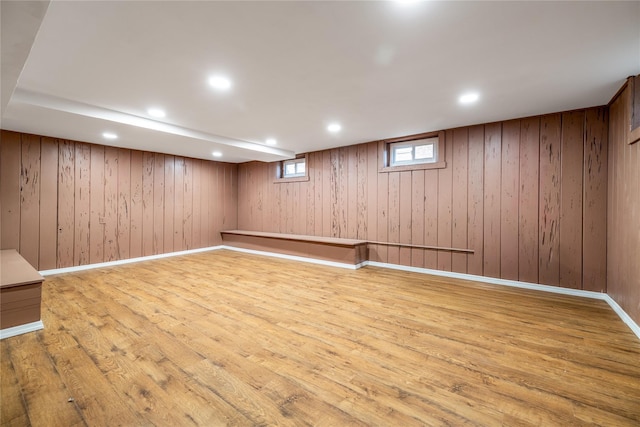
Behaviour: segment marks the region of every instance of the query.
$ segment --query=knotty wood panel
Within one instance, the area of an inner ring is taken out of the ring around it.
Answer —
[[[357,210],[358,206],[357,201],[358,193],[357,171],[358,163],[357,146],[353,145],[348,147],[348,149],[344,151],[346,155],[346,172],[347,176],[346,185],[347,202],[346,217],[346,224],[347,234],[341,237],[352,238],[356,238],[357,234],[358,218],[358,214]]]
[[[173,247],[173,235],[169,233],[170,242],[165,242],[166,214],[173,234],[176,201],[175,192],[175,156],[124,149],[13,132],[3,130],[0,151],[1,182],[0,189],[2,244],[12,244],[36,269],[43,270],[163,253],[164,246]],[[185,248],[205,247],[220,242],[219,233],[222,229],[223,214],[215,212],[215,206],[222,210],[227,196],[227,227],[237,229],[237,165],[184,158],[183,183],[179,192],[183,197],[183,213],[180,227],[185,233],[182,243]],[[165,192],[165,177],[171,181],[170,191]],[[170,159],[169,168],[165,168],[165,158]],[[217,180],[219,170],[222,181]]]
[[[607,109],[603,108],[586,110],[585,123],[584,187],[583,220],[583,270],[582,277],[583,289],[592,291],[607,292],[606,276],[606,228],[601,225],[606,222],[607,202],[607,153],[608,149],[607,128]]]
[[[74,256],[74,209],[75,203],[74,196],[74,180],[75,176],[74,157],[74,143],[67,141],[61,141],[59,145],[58,178],[58,226],[57,249],[57,268],[73,266]]]
[[[390,172],[389,174],[388,187],[388,217],[387,226],[388,230],[387,241],[393,243],[400,243],[400,172]],[[387,249],[388,258],[386,262],[394,264],[399,264],[399,247],[395,246],[390,246]]]
[[[452,197],[452,247],[466,248],[468,241],[468,151],[469,149],[468,144],[469,132],[468,128],[462,128],[453,130],[453,163],[452,168],[453,174]],[[462,273],[467,273],[467,254],[452,253],[452,271]]]
[[[359,239],[366,239],[368,233],[367,226],[368,211],[367,204],[367,171],[368,153],[366,144],[359,144],[357,150],[357,156],[358,160],[357,165],[357,214],[358,218],[357,223],[357,232],[355,237]]]
[[[185,211],[184,207],[185,203],[185,193],[184,189],[185,185],[185,162],[183,157],[175,156],[174,183],[174,199],[173,210],[174,220],[173,251],[181,251],[186,249],[184,242],[184,225]]]
[[[640,228],[636,225],[640,223],[640,143],[628,145],[630,112],[630,89],[627,85],[612,102],[609,111],[608,154],[607,258],[607,292],[636,323],[640,324],[640,264],[637,257],[640,252]]]
[[[499,122],[498,124],[485,125],[485,138],[484,157],[485,161],[484,178],[484,231],[483,235],[484,243],[484,260],[483,275],[491,277],[500,277],[501,263],[500,237],[501,219],[501,211],[500,207],[501,193],[501,130],[502,126]]]
[[[19,250],[20,242],[20,188],[21,166],[21,135],[17,133],[2,130],[0,148],[0,178],[2,185],[0,186],[1,216],[2,223],[0,231],[1,249],[15,249]]]
[[[559,285],[559,249],[560,193],[560,178],[561,120],[559,114],[541,116],[540,133],[540,147],[539,224],[539,283],[550,285]]]
[[[117,228],[118,224],[118,159],[119,149],[112,147],[105,147],[105,168],[104,172],[105,188],[104,192],[105,196],[104,237],[104,261],[111,261],[120,259],[118,244],[118,232]]]
[[[91,211],[90,224],[90,263],[99,263],[104,261],[105,218],[105,146],[91,145],[90,149],[91,161],[91,165],[90,180],[92,184],[90,198],[90,207]]]
[[[377,235],[378,241],[385,242],[390,241],[388,229],[389,215],[389,177],[392,173],[383,173],[378,175],[377,183],[378,185],[378,199],[377,210],[378,214],[377,223]],[[377,248],[378,256],[380,262],[388,262],[388,247],[380,244]]]
[[[174,251],[174,225],[175,193],[174,189],[175,181],[175,156],[165,155],[164,162],[164,223],[163,237],[164,243],[163,252],[170,252]]]
[[[437,170],[432,169],[430,170],[425,170],[425,214],[424,237],[424,244],[430,246],[438,246],[438,209],[439,175]],[[436,250],[425,250],[425,255],[424,260],[425,268],[434,269],[438,269],[438,258]]]
[[[144,177],[143,152],[136,150],[131,152],[131,167],[130,171],[131,177],[130,186],[131,190],[130,213],[130,257],[133,258],[142,256],[143,250],[143,243],[142,238],[144,225],[143,220],[143,179]]]
[[[411,206],[411,244],[424,245],[424,239],[425,205],[425,170],[416,170],[411,172],[412,181],[411,184],[412,193]],[[411,266],[418,267],[424,267],[424,250],[417,248],[411,248]]]
[[[90,263],[90,230],[91,208],[91,176],[90,172],[91,166],[91,147],[87,144],[75,143],[75,176],[74,180],[75,186],[74,226],[73,265],[82,265]]]
[[[483,254],[484,242],[483,238],[484,228],[484,126],[474,126],[469,129],[468,154],[468,236],[467,247],[475,251],[473,254],[468,255],[468,274],[483,275],[483,269],[484,261]],[[537,240],[535,243],[537,248]]]
[[[400,192],[401,196],[399,205],[400,209],[399,216],[399,242],[406,244],[412,244],[412,196],[413,192],[412,187],[412,171],[404,171],[400,173]],[[399,263],[402,265],[411,265],[411,249],[406,247],[399,247]]]
[[[40,219],[39,264],[35,267],[39,270],[56,269],[57,259],[57,196],[58,187],[57,183],[58,165],[58,141],[51,138],[41,137],[41,174],[39,215]]]
[[[520,120],[513,120],[502,123],[502,134],[500,198],[500,277],[506,279],[517,280],[519,263],[518,258],[519,224],[519,158],[520,136]]]
[[[445,132],[445,160],[448,166],[446,169],[438,169],[438,194],[437,198],[438,204],[438,222],[437,245],[444,247],[451,247],[452,235],[452,207],[453,163],[453,131],[449,130]],[[450,252],[446,251],[438,251],[437,258],[437,269],[451,272],[451,263],[452,257]]]
[[[150,152],[143,152],[142,167],[142,229],[142,256],[148,256],[154,254],[154,199],[154,154]]]
[[[540,136],[540,117],[535,117],[521,120],[520,143],[519,178],[519,198],[518,249],[519,281],[538,283],[538,266],[539,254],[538,250],[539,214],[539,196]]]
[[[378,144],[366,144],[367,150],[367,174],[366,178],[367,192],[367,232],[366,239],[373,241],[379,241],[378,236],[378,228],[377,224],[378,216],[378,163]],[[379,255],[379,247],[376,245],[369,245],[369,258],[374,261],[381,262]]]
[[[582,289],[582,199],[583,165],[584,111],[577,112],[564,113],[562,117],[561,172],[561,192],[560,225],[559,229],[560,237],[560,286]]]
[[[33,266],[39,266],[39,223],[40,183],[40,154],[41,148],[40,137],[33,135],[23,135],[21,139],[21,149],[22,153],[21,158],[20,207],[20,254]]]

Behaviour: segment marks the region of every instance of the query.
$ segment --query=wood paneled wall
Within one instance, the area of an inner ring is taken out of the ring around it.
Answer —
[[[368,240],[474,249],[473,255],[443,251],[371,245],[370,259],[377,261],[597,291],[606,291],[607,107],[603,107],[448,130],[444,133],[447,168],[384,173],[378,171],[381,155],[377,142],[334,149],[308,154],[309,182],[274,183],[276,163],[249,162],[238,166],[239,196],[238,225],[240,229],[364,239]]]
[[[630,91],[627,85],[610,105],[609,152],[608,205],[607,274],[609,295],[615,300],[636,323],[640,324],[640,142],[630,145],[628,139],[630,124]]]
[[[2,130],[0,148],[1,248],[16,248],[37,269],[42,270],[124,259],[216,245],[221,243],[220,230],[237,228],[237,165],[104,146],[11,132]]]

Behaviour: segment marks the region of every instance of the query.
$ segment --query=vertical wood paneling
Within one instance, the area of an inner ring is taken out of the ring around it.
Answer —
[[[2,249],[14,249],[19,250],[20,242],[20,187],[21,165],[21,134],[2,130],[0,144],[0,178],[2,185],[0,186],[1,216],[0,240]]]
[[[368,157],[366,144],[361,144],[357,146],[357,227],[356,238],[366,240],[367,236],[367,219],[368,215],[367,204],[367,163]]]
[[[424,245],[425,203],[425,170],[416,170],[412,172],[411,193],[411,243],[417,245]],[[411,265],[415,267],[424,267],[424,249],[414,248],[411,251]]]
[[[500,218],[501,210],[500,206],[501,196],[501,124],[490,124],[485,126],[485,141],[484,154],[485,158],[484,189],[484,231],[483,235],[484,245],[483,251],[484,258],[483,275],[491,277],[500,277],[501,259],[500,241],[501,243],[500,232],[501,222]]]
[[[584,156],[584,111],[565,113],[562,116],[561,174],[561,185],[560,244],[560,286],[581,289],[582,285],[582,195],[583,170]]]
[[[484,134],[484,126],[474,126],[469,129],[468,153],[468,237],[467,248],[474,250],[474,254],[468,255],[468,274],[483,275],[484,256],[484,225],[484,143],[485,139]]]
[[[366,145],[367,149],[367,232],[366,239],[373,241],[379,241],[378,236],[378,186],[378,145],[374,142]],[[369,245],[369,258],[374,261],[381,262],[379,255],[379,247],[376,245]]]
[[[201,236],[201,213],[202,191],[202,185],[201,181],[202,171],[202,160],[189,159],[192,165],[191,171],[193,176],[192,180],[193,184],[192,205],[191,241],[189,247],[190,249],[194,248],[198,248],[206,246],[202,241]]]
[[[348,153],[349,147],[343,147],[336,150],[338,161],[336,181],[337,190],[337,206],[336,206],[338,214],[337,225],[338,232],[337,237],[347,238],[349,233],[347,221],[348,211],[348,188],[349,184],[348,169]]]
[[[73,265],[82,265],[90,263],[90,230],[91,208],[91,147],[87,144],[79,143],[75,143],[75,176],[74,181],[75,185],[74,240],[74,258]]]
[[[325,175],[323,167],[323,152],[315,152],[311,154],[314,160],[313,162],[314,168],[309,172],[313,174],[314,200],[313,204],[314,210],[314,232],[309,234],[320,236],[323,236],[323,196],[325,189],[323,186],[323,178]],[[266,197],[263,201],[263,205],[268,209],[271,204],[269,200]],[[239,193],[239,198],[243,198],[243,195]]]
[[[104,181],[105,179],[104,200],[105,205],[104,208],[105,212],[104,221],[104,261],[111,261],[119,259],[118,243],[117,238],[118,212],[118,148],[106,147],[105,152]]]
[[[209,196],[210,194],[209,189],[211,182],[210,162],[206,161],[201,161],[200,189],[200,225],[201,247],[208,247],[212,245],[210,238],[210,226],[208,210],[209,208]]]
[[[559,114],[541,116],[540,133],[540,154],[539,223],[539,282],[548,285],[559,285],[559,241],[560,199],[560,168],[561,122]]]
[[[153,254],[164,253],[164,226],[165,222],[164,217],[165,179],[166,166],[165,163],[165,158],[164,154],[154,153],[154,168],[153,175],[154,179],[153,190],[154,194],[153,199],[153,215],[154,219],[153,224]]]
[[[399,242],[405,244],[412,244],[412,175],[413,171],[404,171],[400,173],[399,202],[400,207],[399,216]],[[399,247],[399,264],[404,265],[411,265],[411,249],[407,247]]]
[[[105,221],[105,147],[98,145],[90,145],[91,167],[90,179],[92,184],[90,199],[91,218],[90,219],[90,263],[99,263],[104,261]]]
[[[459,248],[466,248],[468,240],[468,164],[468,128],[461,128],[453,130],[453,158],[452,171],[453,175],[452,192],[452,246]],[[460,253],[452,253],[452,271],[462,273],[467,273],[467,255]]]
[[[586,110],[585,124],[584,189],[583,218],[583,289],[600,292],[606,292],[606,228],[601,225],[606,223],[607,202],[607,154],[608,150],[607,127],[607,111],[605,107]]]
[[[39,270],[55,269],[57,264],[57,209],[58,187],[57,183],[58,165],[58,141],[51,138],[41,137],[41,174],[39,215],[40,219],[39,227],[40,231],[39,252]]]
[[[518,263],[519,281],[538,283],[538,262],[539,258],[538,247],[538,223],[539,207],[538,203],[539,185],[540,121],[539,117],[522,119],[520,136],[519,187],[519,200]]]
[[[400,243],[400,172],[389,172],[388,191],[388,220],[387,224],[388,230],[387,241],[391,243]],[[399,264],[400,260],[400,248],[397,246],[389,246],[387,249],[388,256],[387,263]]]
[[[315,156],[309,155],[308,160],[309,164],[306,166],[308,167],[309,181],[303,183],[303,193],[302,197],[305,197],[306,213],[306,219],[304,229],[304,234],[309,235],[313,235],[315,232],[315,209],[314,200],[315,196],[314,179],[314,172],[316,168],[315,163]],[[256,197],[260,207],[262,206],[261,187],[259,187],[258,195]],[[240,196],[238,200],[243,199]],[[262,179],[261,175],[258,179]],[[259,224],[260,228],[263,224]]]
[[[154,154],[149,152],[144,152],[142,162],[142,251],[142,256],[148,256],[154,254],[154,171],[155,167],[154,158]]]
[[[125,259],[130,258],[130,251],[131,199],[131,151],[126,149],[120,149],[118,155],[118,208],[117,235],[118,259]]]
[[[33,266],[37,268],[39,264],[39,218],[40,188],[40,137],[33,135],[22,135],[21,142],[21,177],[20,208],[20,252],[25,259]]]
[[[346,167],[347,179],[346,183],[347,205],[346,219],[347,231],[345,237],[355,239],[357,235],[358,215],[357,208],[358,208],[357,201],[358,194],[357,171],[358,159],[357,150],[357,146],[353,145],[346,150],[345,149],[346,161]]]
[[[131,152],[131,194],[130,215],[131,219],[130,232],[130,258],[141,257],[143,253],[143,233],[144,229],[143,216],[143,180],[144,176],[143,153],[142,151],[135,150]]]
[[[438,170],[438,236],[437,245],[443,247],[451,247],[452,243],[452,201],[453,167],[453,130],[448,130],[445,134],[445,159],[448,167]],[[437,269],[445,271],[451,271],[452,254],[448,251],[438,251],[437,258]]]
[[[425,198],[425,215],[424,238],[424,244],[428,246],[438,246],[438,223],[439,177],[438,170],[432,169],[425,171]],[[425,250],[424,259],[425,268],[434,269],[438,269],[438,258],[436,250]]]
[[[182,245],[184,249],[193,249],[193,239],[192,235],[193,231],[193,214],[194,210],[193,208],[194,190],[193,186],[194,170],[194,165],[192,160],[187,157],[184,161],[184,177],[183,190],[184,194],[183,211],[183,227],[182,225],[183,233],[183,241]]]
[[[500,278],[514,280],[518,279],[519,254],[518,241],[519,223],[519,156],[520,134],[520,120],[511,120],[503,123],[502,132],[500,199],[500,266]]]
[[[377,241],[386,242],[390,241],[389,238],[388,226],[389,218],[389,200],[390,196],[389,179],[390,173],[382,173],[378,175],[378,182],[377,227]],[[378,257],[380,262],[388,262],[388,247],[383,245],[378,245],[377,247]]]
[[[74,181],[75,173],[74,160],[74,143],[69,141],[61,141],[59,144],[58,181],[58,226],[57,249],[57,268],[72,266],[74,259],[73,247],[74,245]]]
[[[164,226],[163,234],[164,240],[164,244],[162,252],[166,253],[174,251],[174,218],[175,198],[174,194],[175,176],[175,156],[165,155],[164,160]]]
[[[184,240],[184,216],[185,194],[184,188],[185,182],[185,161],[183,157],[175,157],[174,170],[174,207],[173,211],[174,217],[174,225],[173,230],[174,234],[173,239],[173,251],[181,251],[185,249]]]
[[[230,197],[224,199],[226,204],[228,204],[229,208],[229,221],[227,225],[229,228],[226,229],[236,229],[237,227],[238,186],[237,173],[237,166],[233,164],[227,164],[226,166],[229,172],[230,176]]]
[[[333,202],[336,192],[334,185],[336,180],[331,178],[334,174],[332,155],[332,151],[328,150],[322,151],[322,168],[324,172],[322,179],[322,186],[323,190],[322,201],[322,236],[333,236],[334,224],[334,211]]]
[[[222,230],[222,210],[223,212],[222,201],[220,190],[221,186],[220,181],[224,181],[224,174],[218,164],[215,164],[211,171],[210,193],[209,202],[209,210],[211,229],[210,227],[211,244],[216,246],[221,244],[221,237],[219,231]]]

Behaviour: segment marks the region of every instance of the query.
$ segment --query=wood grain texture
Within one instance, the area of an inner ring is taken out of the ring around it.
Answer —
[[[637,255],[640,251],[640,227],[634,226],[640,223],[640,143],[628,145],[630,112],[630,87],[625,87],[617,98],[613,100],[609,107],[608,154],[607,253],[607,292],[635,322],[640,324],[640,269]]]
[[[560,275],[559,280],[561,286],[582,289],[582,222],[583,208],[582,204],[583,196],[582,192],[584,153],[584,111],[575,112],[562,114],[561,174],[561,191],[560,224],[559,230],[560,236]]]
[[[39,207],[40,201],[41,167],[40,154],[41,150],[40,137],[33,135],[23,135],[21,139],[21,169],[20,192],[20,252],[24,258],[33,266],[39,266],[39,220],[40,212]]]
[[[519,179],[519,216],[518,245],[519,281],[538,283],[539,237],[539,185],[540,179],[539,175],[540,159],[540,117],[535,117],[521,120],[520,142]]]
[[[175,223],[174,224],[175,215],[175,156],[165,155],[164,158],[164,202],[163,206],[164,212],[164,223],[163,236],[164,244],[162,252],[166,253],[174,251],[174,231]]]
[[[57,196],[58,187],[57,183],[58,163],[58,144],[57,140],[46,137],[41,137],[41,174],[39,214],[40,223],[39,262],[37,269],[44,270],[56,268],[57,246]]]
[[[171,156],[6,131],[2,130],[0,205],[2,212],[2,244],[20,250],[34,267],[43,270],[165,253],[165,228],[174,230],[176,201],[183,206],[179,224],[183,234],[182,247],[192,249],[219,243],[223,217],[222,211],[218,214],[216,206],[222,207],[226,202],[218,198],[227,197],[227,226],[237,228],[237,165],[184,158],[181,190],[177,200],[175,189],[175,158]],[[173,251],[173,234],[169,234],[167,250]],[[165,178],[170,180],[170,189],[165,193]],[[170,158],[169,167],[165,168],[165,157]],[[218,170],[222,176],[222,181],[218,181]]]
[[[0,237],[1,249],[19,249],[20,243],[20,188],[21,166],[21,134],[2,130],[0,142],[0,178],[2,185],[0,186],[1,216],[1,221]]]
[[[583,289],[602,293],[607,291],[606,272],[606,228],[600,224],[606,223],[607,203],[607,188],[608,138],[607,134],[608,112],[606,108],[587,110],[585,120],[584,172],[583,231],[583,270],[582,277]]]
[[[413,192],[412,187],[412,171],[404,171],[400,173],[400,183],[399,194],[403,195],[399,199],[399,242],[405,244],[411,244],[413,231],[412,228],[412,198],[411,196]],[[411,265],[411,249],[407,247],[399,247],[399,264],[404,265]]]
[[[84,265],[90,263],[90,231],[91,209],[91,147],[87,144],[75,143],[75,176],[74,181],[75,185],[74,202],[74,239],[73,252],[74,254],[73,265]]]
[[[502,127],[501,123],[485,126],[484,167],[484,228],[483,237],[484,241],[483,254],[484,258],[483,275],[491,277],[500,277],[501,263],[501,252],[500,247],[501,239],[500,235],[501,225],[501,163],[501,155],[502,145],[501,141]]]
[[[640,368],[636,362],[640,355],[639,341],[603,301],[550,294],[369,267],[352,271],[222,251],[211,252],[50,277],[45,284],[43,318],[48,330],[0,341],[3,403],[0,410],[1,421],[37,425],[367,425],[601,425],[634,426],[640,422]],[[5,390],[12,390],[24,399],[4,399]]]
[[[502,123],[502,131],[501,170],[500,193],[500,277],[505,279],[514,280],[518,279],[519,262],[518,258],[519,252],[518,248],[519,238],[519,161],[520,139],[520,120],[513,120]]]
[[[484,126],[474,126],[469,129],[468,154],[468,237],[467,247],[474,250],[474,254],[468,255],[468,274],[483,275],[484,265],[484,155]]]
[[[58,224],[57,247],[57,268],[73,266],[74,258],[74,236],[75,180],[75,163],[74,158],[75,156],[74,143],[69,141],[60,141],[59,146],[58,177],[58,201],[57,210]]]
[[[469,128],[462,128],[453,130],[453,160],[452,169],[453,173],[452,192],[452,247],[466,248],[469,240],[468,235],[468,187],[469,183],[468,170],[468,161],[469,149],[468,145],[469,135]],[[462,273],[467,273],[467,254],[454,253],[452,256],[452,271]]]
[[[453,153],[453,131],[449,130],[445,134],[445,157],[448,167],[443,169],[438,169],[437,222],[437,245],[443,247],[451,247],[452,235],[452,203],[453,169],[452,165]],[[438,251],[437,256],[437,269],[447,271],[451,271],[452,253],[445,251]]]
[[[540,160],[539,215],[539,283],[558,286],[559,282],[559,245],[560,241],[559,232],[560,210],[560,183],[561,179],[560,168],[561,133],[561,122],[559,114],[541,116],[540,133]]]

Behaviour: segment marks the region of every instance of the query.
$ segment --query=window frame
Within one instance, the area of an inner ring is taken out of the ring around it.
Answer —
[[[276,162],[276,172],[275,176],[274,183],[297,182],[309,181],[309,167],[308,154],[299,155],[292,159]],[[287,163],[300,163],[303,161],[305,165],[305,170],[304,174],[299,174],[292,176],[285,176],[285,168]]]
[[[383,140],[379,142],[379,148],[381,163],[378,171],[384,173],[411,170],[440,169],[446,168],[445,153],[445,131],[427,133],[412,135],[391,139]],[[435,161],[429,162],[415,162],[392,165],[392,148],[397,144],[404,143],[408,146],[422,145],[418,143],[430,139],[434,139],[434,145]]]

